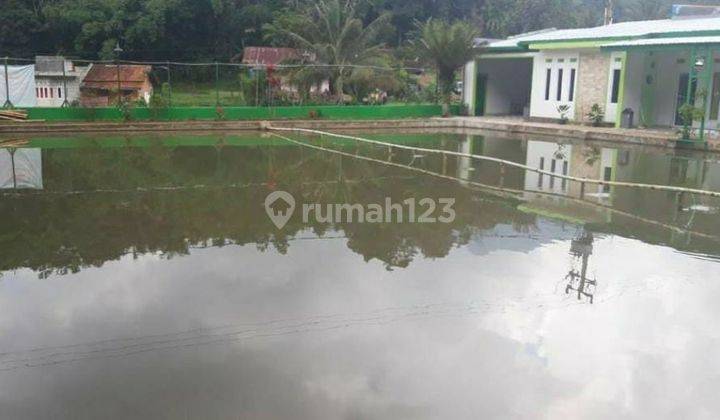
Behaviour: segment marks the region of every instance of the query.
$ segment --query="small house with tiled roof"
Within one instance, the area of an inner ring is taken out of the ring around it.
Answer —
[[[88,107],[101,107],[112,106],[118,103],[118,90],[123,100],[132,102],[139,101],[149,102],[153,92],[153,88],[150,77],[151,66],[126,64],[116,65],[92,64],[81,85],[81,105]]]

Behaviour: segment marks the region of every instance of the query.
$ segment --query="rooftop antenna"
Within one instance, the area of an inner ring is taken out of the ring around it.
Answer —
[[[607,1],[604,14],[604,25],[606,26],[610,25],[614,23],[614,0],[607,0]]]

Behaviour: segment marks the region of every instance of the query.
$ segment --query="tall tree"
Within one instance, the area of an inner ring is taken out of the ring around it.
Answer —
[[[475,56],[474,41],[479,31],[472,25],[463,21],[452,23],[446,21],[430,19],[424,23],[419,24],[419,38],[417,44],[422,54],[429,58],[433,63],[437,72],[441,91],[445,99],[445,104],[449,103],[451,93],[457,70]]]
[[[356,10],[357,0],[320,0],[299,14],[295,11],[282,14],[272,23],[264,26],[267,39],[274,42],[295,47],[313,56],[313,62],[327,66],[317,70],[324,72],[330,80],[333,93],[341,101],[344,94],[345,83],[352,74],[355,65],[383,65],[385,56],[384,45],[380,40],[380,35],[389,22],[391,17],[388,13],[383,13],[365,25]]]
[[[30,0],[5,0],[0,7],[0,44],[2,55],[22,56],[26,56],[29,51],[45,48],[46,46],[43,39],[44,21],[42,13],[42,2]]]

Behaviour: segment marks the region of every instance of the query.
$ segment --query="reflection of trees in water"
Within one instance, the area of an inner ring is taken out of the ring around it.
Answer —
[[[191,246],[225,246],[229,244],[255,244],[260,251],[273,248],[285,254],[293,236],[309,228],[320,236],[331,230],[344,230],[350,248],[368,260],[378,259],[389,267],[406,267],[419,255],[431,258],[444,258],[453,247],[467,242],[473,232],[506,223],[522,226],[534,223],[534,217],[512,211],[512,203],[495,199],[473,200],[479,194],[450,182],[415,176],[399,169],[287,147],[166,148],[159,147],[44,151],[45,192],[8,196],[0,200],[0,245],[4,251],[0,270],[26,267],[40,272],[40,276],[76,272],[86,267],[99,266],[128,254],[161,253],[167,258],[188,254]],[[269,185],[291,192],[302,203],[383,203],[387,196],[397,203],[411,197],[456,197],[457,218],[452,224],[340,224],[333,226],[314,223],[303,224],[298,210],[285,228],[279,232],[265,215],[263,205]],[[443,165],[438,159],[427,165]]]

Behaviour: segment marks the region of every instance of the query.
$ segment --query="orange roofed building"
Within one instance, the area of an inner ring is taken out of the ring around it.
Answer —
[[[280,64],[284,61],[289,60],[300,59],[301,55],[296,49],[292,48],[266,47],[245,47],[243,52],[242,63],[258,67],[275,66]]]
[[[93,64],[81,84],[81,105],[87,107],[104,107],[113,105],[117,103],[119,86],[123,99],[127,101],[135,101],[142,100],[148,103],[152,95],[153,89],[150,77],[151,66],[137,65],[122,65],[118,66],[114,65],[103,65]]]

